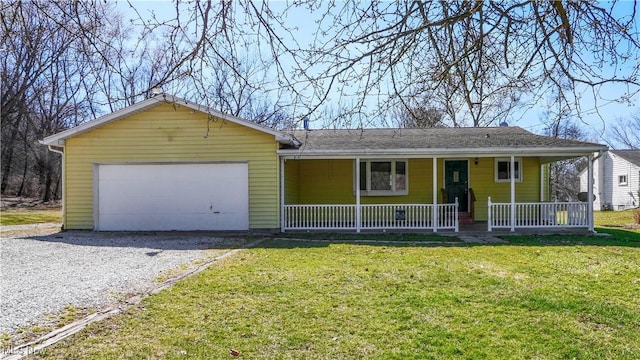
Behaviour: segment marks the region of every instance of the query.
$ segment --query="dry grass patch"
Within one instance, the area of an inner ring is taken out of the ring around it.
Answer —
[[[23,209],[3,209],[0,214],[0,225],[2,226],[31,224],[48,223],[62,223],[62,213],[60,209],[43,209],[39,210]]]
[[[619,228],[629,228],[631,229],[640,230],[640,228],[635,227],[636,223],[635,218],[636,215],[640,210],[636,209],[631,210],[615,211],[594,211],[594,222],[596,226]]]

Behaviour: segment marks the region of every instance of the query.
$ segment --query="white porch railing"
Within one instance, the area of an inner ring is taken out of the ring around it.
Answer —
[[[580,202],[556,202],[534,203],[515,203],[513,221],[513,227],[512,224],[511,203],[493,203],[489,197],[488,202],[488,232],[495,228],[546,228],[589,227],[588,212],[588,204]]]
[[[459,209],[458,198],[456,198],[455,203],[451,204],[436,204],[438,210],[437,219],[437,226],[436,230],[443,229],[452,229],[456,232],[460,231],[459,230]]]
[[[308,230],[312,229],[325,230],[331,229],[334,230],[354,229],[356,226],[356,205],[285,205],[284,217],[284,230]]]
[[[284,205],[284,215],[283,230],[344,230],[351,229],[355,230],[366,229],[431,229],[436,231],[442,229],[452,229],[458,232],[458,206],[457,202],[452,204],[437,204],[437,225],[434,229],[434,223],[433,204],[376,204],[360,205],[360,214],[358,218],[358,205],[325,205],[321,204],[303,205]]]

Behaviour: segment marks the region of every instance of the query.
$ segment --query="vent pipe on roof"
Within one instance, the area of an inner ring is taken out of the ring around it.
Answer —
[[[304,130],[309,130],[309,121],[308,117],[304,117],[303,120],[303,126]]]

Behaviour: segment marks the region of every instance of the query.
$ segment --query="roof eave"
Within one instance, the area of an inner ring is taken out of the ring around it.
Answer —
[[[370,156],[383,157],[397,157],[406,156],[411,157],[424,156],[429,157],[452,156],[485,157],[490,157],[514,155],[542,156],[549,157],[572,157],[588,155],[592,153],[606,150],[607,146],[586,146],[584,147],[547,147],[543,148],[529,147],[528,148],[518,147],[480,148],[464,148],[452,149],[448,148],[430,149],[372,149],[328,150],[311,150],[302,148],[298,149],[283,149],[278,151],[278,154],[283,157],[307,158],[316,157],[323,157],[327,158],[334,157],[351,157],[349,158]]]

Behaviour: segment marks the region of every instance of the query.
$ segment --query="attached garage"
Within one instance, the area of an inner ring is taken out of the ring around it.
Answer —
[[[100,164],[95,166],[94,180],[96,179],[94,209],[95,229],[103,231],[186,230],[249,230],[248,163],[209,163],[207,164]]]
[[[68,229],[89,229],[105,231],[240,230],[274,231],[280,228],[280,187],[279,183],[280,163],[277,152],[280,148],[300,145],[291,135],[167,94],[161,94],[48,137],[40,141],[52,150],[63,154],[63,228]]]

